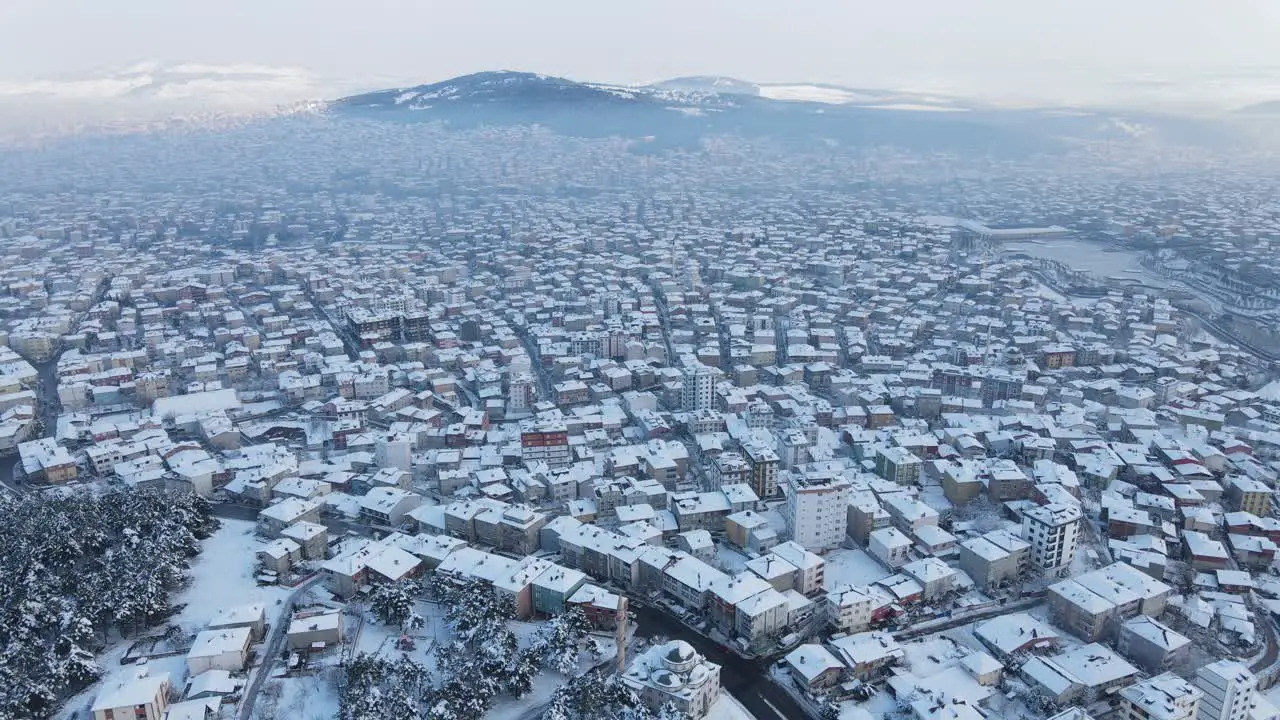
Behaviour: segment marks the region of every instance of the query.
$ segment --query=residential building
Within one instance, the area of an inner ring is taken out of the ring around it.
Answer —
[[[1030,560],[1035,567],[1047,573],[1057,573],[1069,567],[1073,560],[1078,540],[1079,526],[1082,515],[1079,506],[1071,505],[1051,504],[1029,508],[1023,513],[1022,536],[1030,545]]]
[[[1197,720],[1247,720],[1257,704],[1257,679],[1249,669],[1239,662],[1228,660],[1218,660],[1200,668],[1196,673],[1194,684],[1203,693]]]
[[[1122,689],[1118,694],[1120,700],[1117,712],[1118,720],[1192,720],[1196,718],[1203,693],[1198,688],[1172,673],[1165,673],[1138,682]]]
[[[849,481],[841,477],[822,474],[810,474],[790,473],[785,492],[787,500],[787,522],[793,540],[808,550],[823,550],[839,546],[846,536],[847,508],[853,491]]]

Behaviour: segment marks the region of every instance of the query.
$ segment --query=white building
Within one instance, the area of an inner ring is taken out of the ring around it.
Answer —
[[[1070,565],[1074,557],[1078,539],[1081,510],[1077,505],[1054,504],[1028,508],[1023,515],[1022,536],[1031,546],[1031,562],[1037,567],[1046,571],[1056,571]]]
[[[521,415],[528,412],[536,400],[535,383],[533,375],[527,372],[519,372],[511,375],[508,385],[507,396],[507,415]]]
[[[831,621],[841,632],[856,633],[869,629],[874,611],[884,602],[874,587],[862,587],[842,585],[827,594],[827,612]]]
[[[169,673],[149,675],[145,667],[139,673],[115,682],[108,682],[97,696],[91,709],[93,720],[161,720],[169,704],[169,695],[173,691]]]
[[[191,676],[215,669],[237,672],[242,671],[247,663],[249,648],[252,641],[252,629],[248,627],[235,627],[213,630],[206,630],[199,633],[187,655],[188,671]]]
[[[1194,680],[1196,686],[1203,693],[1198,714],[1198,720],[1243,720],[1249,717],[1252,709],[1256,704],[1257,678],[1243,664],[1228,660],[1218,660],[1199,669]]]
[[[692,719],[697,720],[707,715],[717,699],[720,689],[720,666],[707,661],[685,641],[675,640],[663,644],[653,645],[637,657],[632,665],[622,677],[623,682],[632,688],[646,705],[656,711],[669,702]]]
[[[909,561],[909,552],[913,544],[910,538],[895,527],[887,527],[873,531],[869,537],[868,551],[885,565],[890,568],[899,568]]]
[[[412,472],[411,458],[412,452],[412,441],[408,435],[399,434],[377,439],[375,443],[375,462],[381,468],[395,468],[407,472]]]
[[[683,378],[681,394],[681,408],[685,410],[695,410],[714,407],[714,388],[721,375],[721,370],[701,363],[694,356],[686,356],[683,360],[683,366],[681,370]]]
[[[1171,673],[1165,673],[1130,685],[1119,692],[1120,702],[1117,717],[1121,720],[1193,720],[1196,716],[1202,695],[1201,691],[1183,679]]]
[[[770,556],[776,557],[795,567],[796,571],[793,582],[793,587],[799,592],[807,596],[812,596],[822,591],[825,585],[825,561],[819,556],[807,550],[799,544],[793,541],[776,545],[771,552]]]
[[[852,495],[851,483],[844,478],[828,476],[806,477],[794,473],[789,475],[786,488],[787,506],[787,520],[792,539],[806,549],[819,551],[839,546],[844,540],[847,524],[847,508]]]
[[[786,596],[770,587],[736,604],[735,629],[738,637],[749,643],[756,643],[783,635],[787,628],[789,617],[789,604]]]

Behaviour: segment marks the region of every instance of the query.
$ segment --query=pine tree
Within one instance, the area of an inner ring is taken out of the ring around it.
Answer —
[[[430,699],[431,679],[425,667],[405,657],[393,661],[376,656],[362,653],[348,663],[340,685],[339,720],[417,720],[425,711],[424,707]]]
[[[632,720],[654,720],[655,716],[643,704],[635,692],[615,675],[607,675],[600,671],[592,671],[574,679],[555,692],[543,716],[543,720],[595,720],[599,718],[614,718]]]
[[[421,628],[426,623],[415,610],[416,597],[421,593],[421,586],[416,582],[409,579],[394,583],[375,585],[370,598],[370,612],[383,624],[399,627],[402,631]]]
[[[93,656],[112,629],[136,631],[169,611],[169,594],[184,580],[190,560],[200,550],[200,540],[218,527],[206,501],[189,493],[150,489],[129,489],[102,495],[78,494],[56,497],[37,494],[0,496],[0,510],[7,522],[0,526],[0,720],[46,718],[61,699],[96,679],[102,673]]]
[[[572,676],[576,674],[579,655],[584,644],[596,659],[600,654],[598,646],[590,634],[592,627],[581,607],[574,606],[554,618],[539,636],[534,647],[541,653],[543,664],[564,675]]]

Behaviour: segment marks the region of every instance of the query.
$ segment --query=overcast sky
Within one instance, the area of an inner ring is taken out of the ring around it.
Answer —
[[[1154,97],[1201,94],[1250,100],[1280,98],[1280,0],[634,0],[209,0],[0,0],[0,80],[12,83],[53,76],[77,75],[144,62],[263,65],[302,68],[327,80],[367,87],[425,82],[486,69],[527,70],[597,81],[637,82],[687,74],[725,74],[758,81],[812,81],[976,95],[992,98],[1090,102],[1129,97],[1135,87]]]

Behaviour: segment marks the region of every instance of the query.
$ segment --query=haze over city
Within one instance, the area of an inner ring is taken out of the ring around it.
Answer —
[[[105,4],[88,0],[12,0],[0,6],[0,25],[9,30],[0,51],[0,97],[31,93],[76,99],[118,97],[152,69],[177,67],[182,76],[166,97],[200,108],[258,106],[272,98],[327,99],[349,91],[434,81],[481,70],[512,69],[560,75],[585,81],[637,84],[683,75],[727,75],[757,82],[803,82],[951,94],[1002,104],[1143,106],[1197,112],[1217,111],[1280,98],[1280,7],[1265,0],[1214,2],[1206,0],[1049,1],[991,0],[973,3],[927,0],[888,3],[829,0],[792,4],[762,0],[658,1],[638,3],[484,1],[471,3],[317,0],[258,2],[180,3],[152,0]]]

